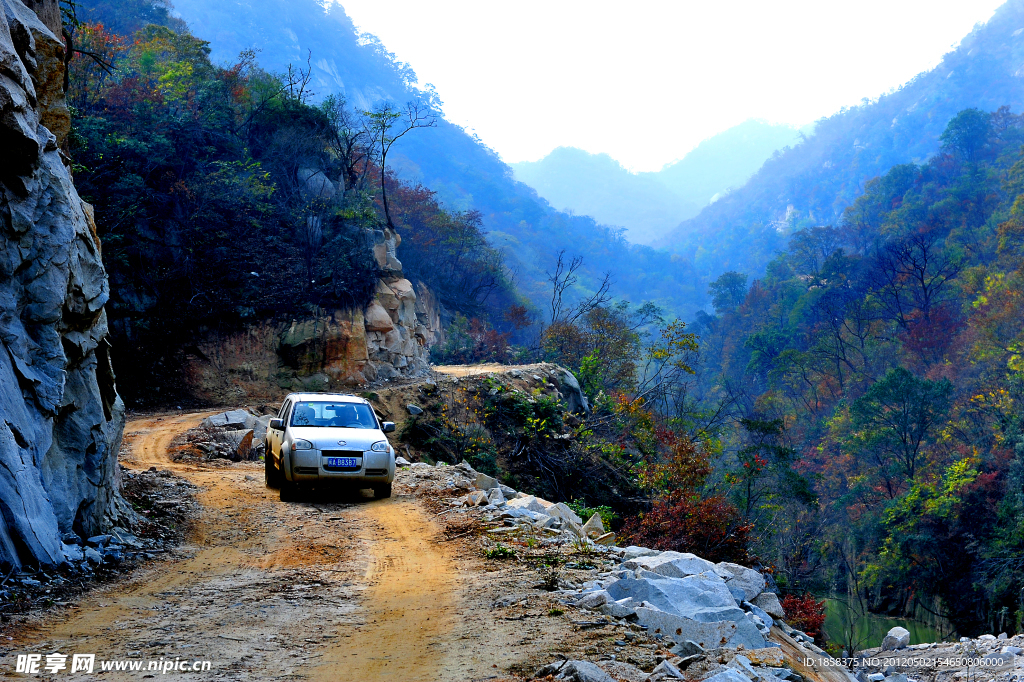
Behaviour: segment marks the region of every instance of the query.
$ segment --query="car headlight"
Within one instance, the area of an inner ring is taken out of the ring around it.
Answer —
[[[292,450],[306,450],[313,449],[312,443],[306,440],[300,439],[295,439],[292,443]]]
[[[389,445],[388,441],[384,440],[385,441],[379,441],[374,443],[370,446],[370,450],[378,452],[387,452]]]

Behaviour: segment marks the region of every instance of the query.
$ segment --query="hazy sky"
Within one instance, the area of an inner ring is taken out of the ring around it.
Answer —
[[[987,21],[1003,0],[788,0],[737,2],[718,0],[633,0],[626,2],[559,0],[432,0],[340,0],[359,29],[378,35],[389,50],[413,67],[422,83],[434,83],[444,103],[445,117],[475,133],[508,162],[537,160],[560,144],[608,154],[637,171],[654,170],[682,156],[703,139],[752,117],[800,126],[887,91],[934,66],[976,23]]]

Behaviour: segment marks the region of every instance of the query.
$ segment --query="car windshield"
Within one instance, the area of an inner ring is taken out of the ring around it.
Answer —
[[[369,405],[360,403],[334,402],[320,401],[308,401],[295,404],[291,421],[291,426],[314,427],[335,427],[373,429],[377,428],[377,422]]]

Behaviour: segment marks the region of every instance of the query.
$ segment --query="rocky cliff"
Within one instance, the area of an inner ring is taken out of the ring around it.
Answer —
[[[190,393],[201,400],[216,404],[229,404],[247,400],[275,399],[289,391],[313,391],[344,390],[370,382],[424,374],[428,368],[430,346],[443,341],[442,311],[432,291],[421,283],[415,285],[404,277],[397,250],[402,238],[392,230],[375,230],[368,233],[369,246],[383,275],[378,281],[374,299],[365,308],[326,310],[319,315],[284,321],[268,321],[249,326],[245,331],[227,335],[210,334],[184,361],[184,372]]]
[[[123,424],[123,406],[116,392],[108,354],[106,317],[103,308],[109,292],[91,208],[79,198],[59,150],[71,126],[63,95],[64,53],[57,0],[30,0],[31,8],[19,0],[0,0],[4,20],[0,21],[0,317],[0,514],[0,567],[50,566],[65,562],[64,539],[94,535],[129,512],[118,493],[117,458]]]

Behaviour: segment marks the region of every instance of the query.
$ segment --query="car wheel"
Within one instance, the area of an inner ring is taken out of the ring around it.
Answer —
[[[299,486],[295,483],[287,480],[282,477],[280,481],[280,500],[283,502],[294,502],[300,500],[300,493]]]
[[[379,499],[390,498],[392,495],[392,483],[385,484],[372,486],[375,498]]]
[[[264,456],[265,460],[265,481],[266,487],[274,489],[280,487],[280,472],[273,462],[273,457],[268,448]]]

